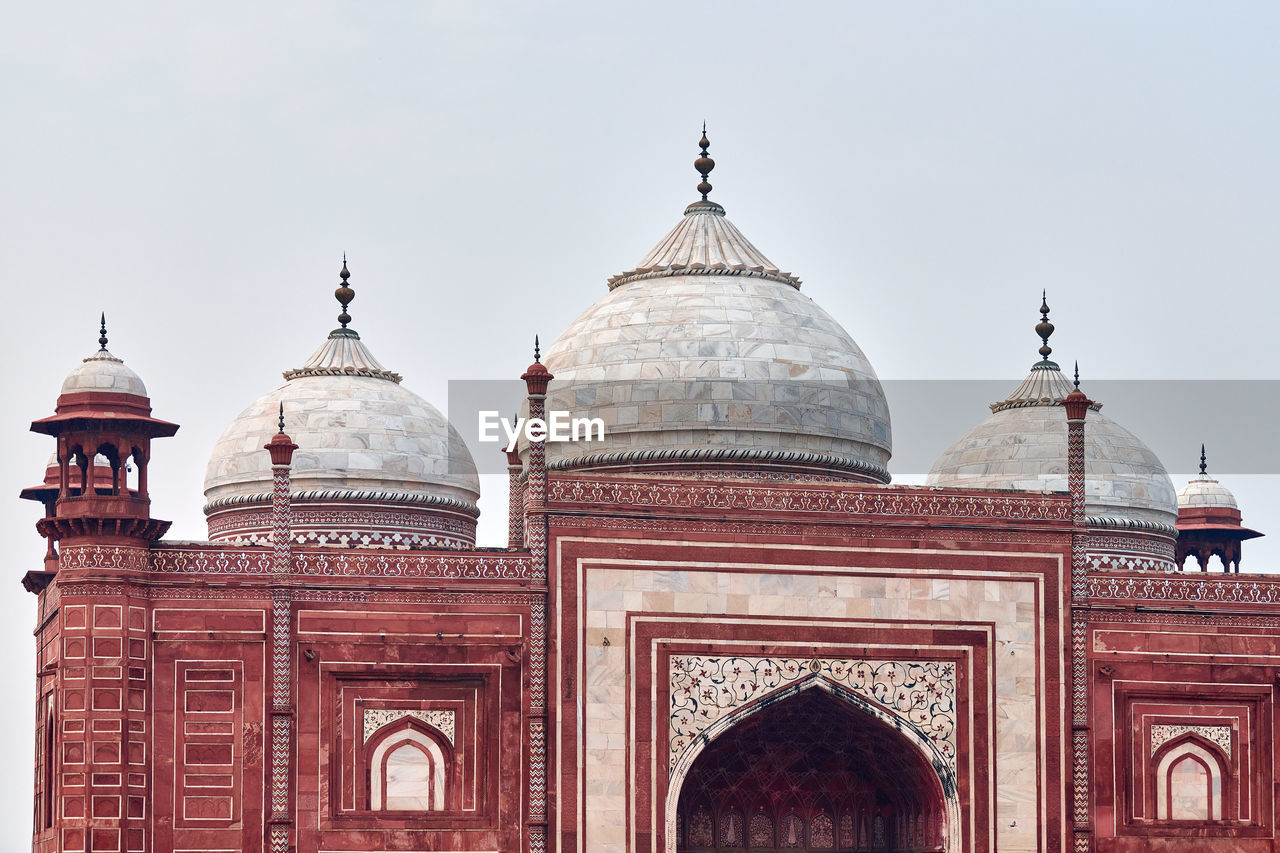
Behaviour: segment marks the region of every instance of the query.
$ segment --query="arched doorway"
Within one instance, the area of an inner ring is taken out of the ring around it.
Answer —
[[[919,748],[893,726],[824,689],[805,689],[771,702],[719,734],[694,760],[680,786],[675,824],[676,850],[682,853],[711,853],[728,849],[764,853],[776,851],[946,851],[947,809],[938,775]]]

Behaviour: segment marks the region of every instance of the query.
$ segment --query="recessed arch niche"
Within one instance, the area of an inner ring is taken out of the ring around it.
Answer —
[[[669,853],[706,853],[737,848],[758,853],[792,851],[820,853],[853,850],[914,851],[959,850],[959,807],[954,776],[947,761],[932,748],[926,735],[901,718],[817,675],[744,707],[707,729],[697,748],[676,767],[667,796],[667,826],[686,828],[683,839],[669,831],[666,848]],[[711,825],[692,839],[688,829],[694,812],[701,823],[710,818]],[[746,837],[724,830],[746,826]],[[715,840],[711,845],[689,844],[708,837]]]

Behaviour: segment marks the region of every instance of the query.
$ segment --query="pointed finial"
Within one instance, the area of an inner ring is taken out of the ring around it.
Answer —
[[[1042,304],[1039,310],[1042,316],[1035,328],[1036,334],[1042,338],[1042,345],[1038,351],[1044,362],[1049,361],[1049,356],[1052,352],[1052,348],[1048,344],[1048,340],[1056,328],[1049,320],[1049,307],[1047,303],[1047,291],[1042,291]]]
[[[534,363],[540,363],[540,343],[538,335],[535,334],[535,344]]]
[[[107,332],[105,324],[105,312],[102,312],[100,320],[100,336],[98,340],[100,347],[100,351],[107,351],[107,342],[108,344]]]
[[[702,200],[706,201],[709,194],[713,187],[707,180],[708,176],[715,166],[715,161],[708,156],[709,141],[706,134],[706,125],[704,120],[702,135],[699,144],[702,154],[694,161],[695,168],[700,174],[702,179],[696,190],[701,193]]]
[[[344,251],[342,268],[340,274],[341,283],[335,291],[335,295],[341,306],[341,311],[338,317],[341,327],[345,329],[352,318],[347,312],[347,308],[354,298],[354,291],[348,284],[350,273],[347,268],[346,256]]]
[[[279,405],[279,434],[285,434],[285,429],[283,407],[283,402],[281,401]]]
[[[1076,389],[1079,389],[1080,380],[1079,377],[1079,370],[1078,361],[1076,361],[1074,367],[1074,380],[1073,384]]]
[[[1202,443],[1200,458],[1200,475],[1205,476],[1207,473],[1207,466],[1205,449],[1205,445]]]

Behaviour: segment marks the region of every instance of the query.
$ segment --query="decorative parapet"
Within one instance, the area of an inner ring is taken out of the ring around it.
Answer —
[[[148,548],[111,545],[76,545],[66,544],[60,549],[59,570],[79,570],[100,569],[120,571],[134,571],[145,572],[150,568],[149,559],[150,552]]]
[[[1134,574],[1101,573],[1088,576],[1088,597],[1094,601],[1133,601],[1176,602],[1239,605],[1280,605],[1280,576],[1267,576],[1246,580],[1241,575],[1173,574]]]
[[[1058,523],[1071,522],[1071,508],[1067,495],[1053,496],[999,492],[974,493],[926,488],[892,487],[851,487],[843,484],[794,486],[783,484],[672,482],[563,477],[549,479],[549,501],[553,508],[580,506],[598,508],[602,505],[678,510],[800,513],[928,518],[932,521],[952,519]]]
[[[507,553],[421,552],[381,550],[363,551],[356,549],[293,549],[291,570],[300,575],[348,578],[395,578],[416,579],[441,578],[467,580],[527,580],[533,577],[532,560],[528,555]],[[162,574],[219,575],[271,575],[272,551],[266,548],[171,546],[156,547],[150,551],[150,564],[146,563],[147,551],[140,549],[119,549],[140,551],[144,561],[141,567]]]

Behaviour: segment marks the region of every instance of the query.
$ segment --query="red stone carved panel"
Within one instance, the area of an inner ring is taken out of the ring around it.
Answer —
[[[155,776],[156,850],[261,850],[264,836],[263,790],[263,732],[265,724],[265,645],[261,631],[263,611],[228,612],[195,608],[157,613],[155,624],[167,630],[157,632],[154,675],[156,702],[153,720],[157,767],[169,768]],[[228,619],[253,619],[259,632],[223,633],[219,640],[207,640],[210,629],[226,628]]]

